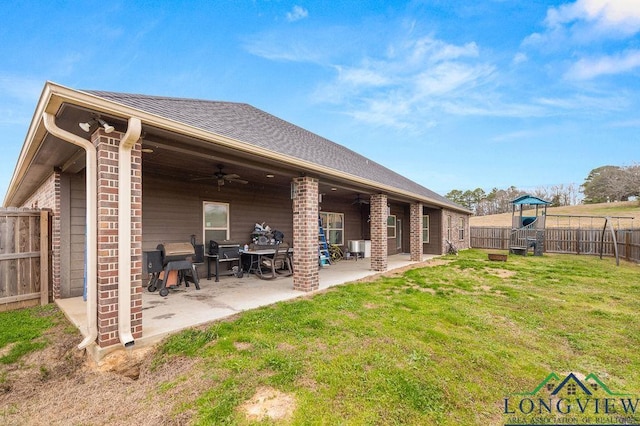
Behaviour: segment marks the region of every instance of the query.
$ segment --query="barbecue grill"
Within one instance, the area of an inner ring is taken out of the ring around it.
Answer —
[[[228,241],[224,241],[218,242],[210,239],[209,246],[209,255],[214,256],[218,256],[222,259],[227,259],[236,258],[240,257],[240,244],[235,242]]]
[[[211,268],[210,264],[211,260],[215,260],[215,281],[218,282],[220,275],[234,275],[239,278],[242,278],[243,272],[241,262],[240,243],[229,241],[222,241],[218,242],[213,240],[209,241],[207,260],[207,273],[208,279],[211,279]],[[230,269],[226,271],[220,271],[220,263],[226,263]]]
[[[203,246],[195,245],[188,243],[169,243],[159,244],[156,251],[144,252],[146,258],[144,264],[146,268],[147,272],[151,274],[150,282],[147,288],[150,293],[159,290],[160,295],[164,297],[168,295],[168,287],[177,286],[183,281],[188,288],[190,280],[193,282],[197,290],[200,289],[197,271],[194,263],[203,262]]]

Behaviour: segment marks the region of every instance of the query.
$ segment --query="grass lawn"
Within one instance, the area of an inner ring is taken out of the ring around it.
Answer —
[[[152,392],[182,399],[173,409],[177,419],[188,412],[194,424],[253,424],[241,407],[258,393],[280,400],[291,411],[286,421],[263,420],[267,424],[397,424],[494,425],[506,423],[504,399],[510,395],[531,391],[553,371],[562,379],[572,372],[581,377],[593,373],[612,390],[640,396],[640,266],[596,257],[548,254],[542,257],[509,256],[508,262],[488,262],[486,251],[470,250],[439,259],[436,266],[410,270],[402,275],[338,287],[311,297],[243,313],[233,320],[183,332],[166,340],[155,359],[156,367],[188,357],[196,360],[195,367],[174,380],[160,383]]]
[[[41,307],[5,312],[0,312],[0,364],[11,364],[17,362],[25,355],[31,352],[37,351],[43,348],[49,343],[47,339],[43,337],[43,333],[60,321],[65,321],[64,317],[61,312],[56,309],[54,305],[49,305]]]

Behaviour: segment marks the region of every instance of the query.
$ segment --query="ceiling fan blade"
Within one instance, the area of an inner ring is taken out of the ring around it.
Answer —
[[[232,179],[226,178],[231,182],[233,182],[243,184],[248,184],[248,181],[246,180],[234,178]]]
[[[230,180],[237,179],[240,177],[239,175],[235,174],[223,174],[224,179]]]

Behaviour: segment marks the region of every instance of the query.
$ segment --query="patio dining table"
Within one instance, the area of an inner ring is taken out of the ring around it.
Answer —
[[[247,263],[248,265],[247,273],[254,273],[259,267],[263,257],[272,257],[276,252],[275,248],[271,249],[271,248],[266,249],[262,249],[252,250],[240,250],[242,256],[246,256],[249,259]],[[293,253],[293,247],[290,247],[287,252],[287,256],[291,257]]]

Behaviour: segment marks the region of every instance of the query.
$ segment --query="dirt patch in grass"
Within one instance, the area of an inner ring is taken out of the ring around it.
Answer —
[[[7,365],[0,365],[0,425],[62,425],[75,424],[92,425],[115,424],[154,424],[173,425],[186,424],[194,413],[177,407],[194,399],[208,387],[207,378],[199,379],[195,373],[196,360],[189,358],[175,358],[152,369],[153,362],[151,349],[110,355],[100,368],[89,362],[84,350],[76,349],[82,337],[76,332],[70,333],[67,323],[63,321],[47,331],[43,337],[50,342],[44,349],[28,354],[15,363]],[[190,380],[180,380],[187,372]]]
[[[516,275],[516,271],[507,270],[501,269],[486,269],[489,274],[497,276],[501,278],[508,278],[512,277]]]
[[[263,421],[267,420],[278,421],[285,421],[291,417],[295,409],[296,405],[294,396],[269,387],[261,387],[256,392],[252,398],[240,406],[240,410],[244,412],[248,421]]]
[[[241,351],[247,351],[253,349],[253,344],[249,342],[234,342],[233,344],[236,350]]]
[[[422,262],[416,263],[411,264],[403,267],[383,272],[373,275],[365,277],[355,281],[356,282],[373,282],[377,280],[382,277],[396,277],[400,276],[409,270],[420,268],[428,267],[432,267],[446,265],[454,261],[450,259],[434,258]]]

